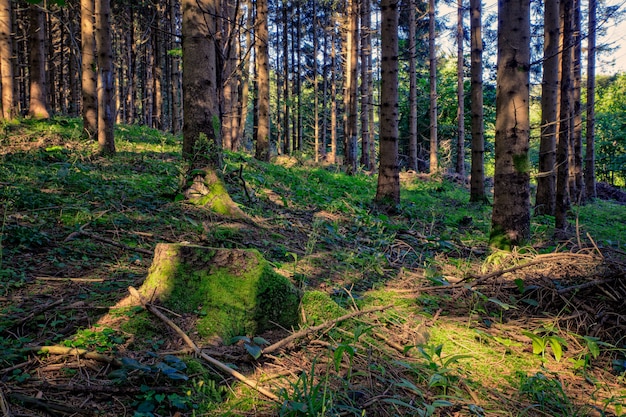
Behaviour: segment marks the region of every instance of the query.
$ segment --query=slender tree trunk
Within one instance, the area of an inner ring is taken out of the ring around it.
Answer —
[[[312,58],[313,62],[312,72],[313,76],[314,120],[314,161],[317,163],[320,159],[320,128],[319,93],[318,70],[318,60],[316,54],[319,48],[318,27],[317,2],[313,2],[312,7],[312,28],[313,48],[314,54]]]
[[[582,107],[581,99],[582,67],[582,46],[580,0],[574,0],[573,19],[573,69],[573,115],[572,120],[573,124],[572,137],[573,161],[572,174],[572,181],[573,185],[571,194],[576,198],[577,202],[584,202],[585,198],[585,188],[583,178],[583,162]]]
[[[356,173],[357,165],[357,93],[358,31],[358,0],[347,0],[346,43],[345,77],[344,114],[344,163],[349,174]]]
[[[171,56],[172,92],[172,133],[178,133],[182,128],[182,102],[181,85],[180,62],[180,57],[175,54]],[[172,50],[179,46],[175,36],[177,29],[176,21],[180,14],[179,10],[180,6],[178,0],[170,0],[170,30],[172,34],[171,50]]]
[[[370,150],[370,143],[374,138],[370,130],[369,119],[369,108],[371,104],[371,94],[369,80],[371,68],[369,64],[371,57],[371,7],[370,0],[361,0],[361,54],[361,112],[360,116],[361,126],[361,164],[366,170],[370,171],[375,167],[371,159]]]
[[[379,204],[388,205],[393,210],[400,201],[399,170],[398,161],[398,121],[399,117],[398,110],[398,3],[393,0],[381,0],[381,19],[382,23],[381,30],[381,98],[380,121],[380,159],[377,190],[375,199]]]
[[[283,53],[283,109],[282,113],[283,117],[283,142],[284,148],[283,152],[288,155],[291,154],[290,125],[289,82],[289,59],[288,36],[288,30],[289,26],[288,17],[288,0],[283,0],[282,3],[283,37],[282,41]]]
[[[337,84],[336,49],[336,37],[335,20],[333,17],[333,25],[331,39],[331,95],[330,126],[331,141],[330,146],[329,162],[333,164],[337,163]]]
[[[438,114],[437,108],[438,104],[437,95],[437,70],[436,47],[435,18],[435,0],[429,0],[429,59],[430,73],[429,77],[430,85],[430,109],[429,113],[430,125],[430,150],[429,154],[430,168],[430,173],[436,173],[438,170]]]
[[[29,12],[30,22],[29,45],[30,57],[29,61],[30,73],[30,87],[29,116],[38,119],[48,119],[50,116],[47,104],[47,90],[45,52],[45,16],[43,11],[39,5],[29,5]]]
[[[494,197],[490,243],[501,248],[508,248],[513,245],[519,245],[530,237],[530,166],[528,153],[530,128],[529,115],[530,26],[530,0],[500,0],[498,16],[498,43],[496,109],[495,149]]]
[[[584,179],[586,190],[586,195],[588,199],[593,199],[597,197],[596,189],[595,166],[595,77],[596,35],[596,14],[597,4],[596,0],[589,0],[588,21],[588,44],[587,49],[588,53],[587,58],[587,102],[586,133],[586,146]]]
[[[409,40],[408,38],[409,60],[409,160],[408,164],[410,169],[418,171],[418,124],[417,85],[417,73],[416,62],[417,58],[416,21],[416,7],[415,0],[409,0],[408,4],[409,10]]]
[[[555,205],[555,182],[556,178],[555,163],[558,107],[559,103],[559,49],[560,33],[559,0],[546,0],[544,18],[544,50],[543,73],[541,103],[541,133],[539,157],[539,173],[537,177],[537,188],[535,214],[543,214],[554,215]]]
[[[471,120],[472,140],[470,194],[470,201],[475,202],[487,202],[484,183],[484,139],[483,106],[483,71],[482,56],[483,52],[482,29],[482,9],[481,0],[470,0],[471,52]]]
[[[572,53],[571,49],[572,45],[573,3],[568,1],[561,1],[561,14],[563,17],[563,50],[561,62],[561,74],[560,97],[559,119],[560,123],[556,157],[557,174],[556,183],[555,228],[559,231],[564,231],[567,226],[567,211],[570,205],[568,187],[569,161],[569,148],[571,129],[570,131],[571,123],[570,122],[573,99],[572,80]]]
[[[256,10],[257,14],[256,19],[256,57],[258,65],[257,83],[258,99],[258,127],[256,131],[256,148],[255,157],[260,160],[265,161],[270,161],[270,144],[269,140],[270,128],[269,124],[270,120],[269,110],[270,92],[269,86],[270,80],[269,75],[269,42],[268,19],[268,4],[266,0],[256,0]]]
[[[323,161],[327,161],[328,123],[328,92],[329,88],[328,75],[328,30],[324,29],[324,37],[322,75],[322,124],[321,133],[320,156]]]
[[[464,50],[463,46],[464,38],[463,15],[463,0],[457,0],[457,103],[457,122],[458,130],[456,164],[456,173],[463,178],[465,177],[465,136],[464,87]]]
[[[101,155],[111,155],[115,153],[114,130],[114,117],[115,113],[114,108],[113,85],[113,60],[111,44],[110,21],[110,0],[95,0],[96,34],[96,42],[98,73],[97,80],[98,78],[98,136],[99,150]]]
[[[303,125],[301,79],[302,81],[301,58],[301,38],[302,40],[301,31],[301,1],[298,0],[296,10],[296,41],[294,45],[296,49],[296,86],[295,84],[297,101],[296,110],[296,119],[297,127],[295,137],[295,143],[297,151],[302,151],[303,139]]]
[[[12,32],[12,15],[11,0],[0,0],[0,71],[1,109],[1,115],[3,119],[8,120],[13,119],[16,115],[15,89],[14,85],[13,56],[13,46],[11,34]]]

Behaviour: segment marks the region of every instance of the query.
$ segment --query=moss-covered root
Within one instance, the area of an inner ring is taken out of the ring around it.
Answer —
[[[196,205],[203,206],[218,214],[234,218],[246,218],[245,214],[231,198],[223,182],[214,170],[209,168],[199,170],[195,170],[191,173],[193,178],[189,180],[185,195],[189,202]]]

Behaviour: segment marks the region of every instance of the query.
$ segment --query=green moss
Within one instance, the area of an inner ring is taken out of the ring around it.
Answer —
[[[167,307],[180,312],[198,314],[197,327],[198,334],[203,337],[218,335],[224,340],[230,340],[233,336],[244,335],[253,335],[271,327],[276,323],[284,327],[291,327],[297,323],[299,299],[298,291],[286,278],[274,272],[259,252],[255,250],[241,250],[215,249],[186,245],[162,245],[158,246],[154,264],[141,291],[146,295],[158,288],[155,294]]]
[[[513,155],[513,163],[515,168],[517,172],[522,173],[526,173],[530,172],[530,161],[527,153],[523,153],[525,154],[517,155]]]
[[[513,245],[512,241],[504,229],[500,226],[496,226],[491,229],[489,241],[490,245],[496,248],[501,250],[510,251]]]
[[[308,291],[303,294],[302,299],[302,307],[306,316],[307,322],[313,325],[320,324],[328,320],[335,319],[347,313],[347,311],[340,306],[326,293],[319,291]]]

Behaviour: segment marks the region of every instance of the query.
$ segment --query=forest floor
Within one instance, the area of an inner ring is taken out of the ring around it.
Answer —
[[[620,416],[626,413],[626,215],[623,190],[599,184],[599,194],[620,201],[600,200],[572,209],[570,239],[553,241],[553,217],[533,217],[531,244],[509,253],[489,248],[490,206],[470,204],[466,185],[444,178],[402,172],[402,201],[397,214],[382,213],[372,203],[377,179],[366,172],[348,177],[335,167],[312,164],[306,157],[279,157],[267,165],[242,154],[226,154],[223,173],[230,193],[249,218],[242,220],[227,219],[179,200],[178,190],[184,171],[179,138],[135,126],[117,126],[117,156],[97,158],[95,144],[80,139],[79,119],[6,124],[0,142],[0,250],[0,408],[3,416],[410,416]],[[212,247],[258,249],[277,271],[290,279],[303,293],[300,329],[277,329],[228,341],[201,338],[193,328],[199,314],[158,310],[180,328],[178,332],[129,297],[129,287],[139,287],[148,273],[156,243],[185,242]],[[252,381],[255,389],[243,384],[237,375],[220,370],[216,363],[225,364]],[[202,351],[192,350],[182,334],[189,336]],[[284,345],[270,352],[269,345],[283,341]]]

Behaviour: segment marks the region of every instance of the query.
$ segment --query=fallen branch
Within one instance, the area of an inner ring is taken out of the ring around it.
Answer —
[[[306,328],[299,331],[263,349],[264,354],[272,353],[273,352],[294,340],[323,329],[331,327],[342,321],[344,321],[355,317],[373,312],[382,311],[390,308],[394,305],[385,305],[387,306],[375,307],[370,309],[357,311],[344,315],[336,319],[327,321],[319,325]]]
[[[77,356],[82,358],[95,360],[101,362],[107,363],[120,368],[122,365],[121,361],[117,359],[100,353],[78,348],[53,345],[49,346],[34,346],[25,348],[26,351],[32,351],[37,352],[41,351],[49,354],[58,355],[68,355]]]
[[[57,415],[58,412],[72,415],[78,414],[83,415],[95,415],[94,411],[82,409],[39,399],[32,397],[16,393],[9,393],[8,396],[12,399],[20,402],[25,405],[29,405],[42,410],[52,415]]]
[[[562,294],[573,291],[598,286],[615,281],[618,277],[611,277],[613,278],[605,279],[595,280],[572,286],[559,289],[557,292],[558,294]]]
[[[38,277],[35,277],[36,280],[45,281],[58,281],[63,282],[67,281],[72,282],[102,282],[105,280],[102,278],[80,278],[58,277],[47,277],[42,276]]]
[[[147,249],[131,247],[122,243],[117,242],[113,240],[85,231],[82,227],[79,230],[70,234],[63,242],[66,242],[75,238],[79,236],[83,236],[109,244],[129,251],[133,251],[152,256],[153,252]]]
[[[8,402],[5,397],[3,392],[1,388],[0,390],[0,409],[2,412],[2,416],[5,417],[12,417],[13,415],[10,409]]]
[[[54,301],[48,304],[42,306],[34,310],[29,314],[21,319],[10,327],[13,328],[17,327],[28,321],[32,318],[54,307],[63,303],[64,302],[63,297],[59,299]]]
[[[145,300],[143,296],[132,286],[128,288],[128,289],[132,296],[138,299],[141,303],[143,307],[162,320],[167,325],[175,331],[196,354],[204,359],[208,362],[227,374],[235,378],[264,395],[273,401],[280,403],[279,398],[271,392],[259,386],[257,382],[246,377],[242,374],[234,370],[223,363],[201,351],[201,350],[186,333],[153,305]]]

